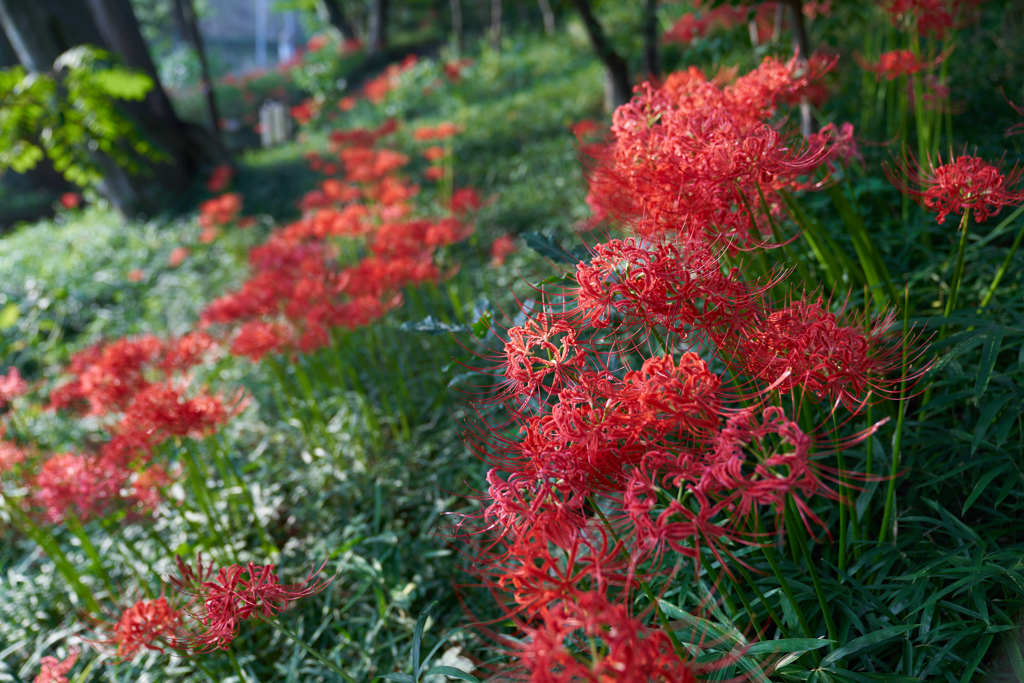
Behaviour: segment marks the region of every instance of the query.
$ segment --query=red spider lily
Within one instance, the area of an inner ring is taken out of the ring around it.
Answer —
[[[73,192],[62,193],[59,199],[60,203],[64,208],[69,210],[77,208],[81,203],[82,198],[80,194]]]
[[[77,352],[72,358],[67,371],[76,378],[58,387],[51,394],[49,407],[55,409],[80,406],[85,401],[88,405],[88,413],[94,415],[103,414],[113,410],[123,410],[138,391],[148,384],[144,371],[159,358],[163,345],[160,339],[150,334],[139,338],[118,340],[107,344],[98,344]]]
[[[256,362],[269,353],[276,353],[289,348],[292,342],[292,332],[288,327],[280,323],[268,322],[260,320],[252,320],[244,324],[238,331],[230,349],[231,354],[237,356],[245,356]]]
[[[6,375],[0,375],[0,407],[14,398],[23,394],[27,391],[28,385],[21,377],[17,367],[11,366]]]
[[[172,483],[172,478],[161,465],[150,465],[144,470],[138,473],[132,483],[132,497],[137,500],[142,509],[152,511],[156,509],[161,499],[161,490],[168,486]]]
[[[577,264],[577,286],[568,292],[574,296],[575,307],[570,313],[594,329],[644,323],[648,326],[663,326],[684,337],[695,331],[698,336],[720,341],[733,330],[742,329],[746,321],[761,309],[760,296],[766,285],[753,287],[741,281],[736,269],[724,274],[715,254],[699,239],[676,242],[664,241],[653,245],[634,239],[614,239],[594,247],[590,262]]]
[[[355,108],[357,101],[354,97],[347,96],[342,98],[338,101],[337,105],[340,110],[345,112],[350,111]]]
[[[206,185],[208,191],[212,193],[219,193],[224,191],[230,184],[234,174],[234,171],[230,164],[223,163],[216,166],[211,173]]]
[[[891,181],[903,192],[910,195],[928,210],[937,213],[937,223],[942,223],[950,213],[960,215],[969,210],[974,220],[980,223],[999,213],[1003,207],[1017,205],[1024,201],[1023,168],[1015,166],[1004,174],[998,167],[975,156],[961,155],[954,159],[951,151],[947,160],[944,164],[941,157],[921,163],[909,157],[899,162],[894,168],[886,167],[886,172]]]
[[[424,177],[428,180],[437,181],[443,178],[445,174],[445,170],[444,167],[438,166],[429,166],[424,172]]]
[[[228,193],[206,201],[200,205],[200,213],[199,222],[202,227],[208,227],[225,225],[234,221],[237,217],[242,207],[242,198],[240,194],[234,193]]]
[[[435,145],[427,148],[423,151],[423,155],[426,160],[432,162],[439,161],[447,155],[447,152],[444,147]]]
[[[118,500],[121,489],[128,479],[129,472],[108,459],[86,454],[64,453],[52,456],[44,462],[39,471],[29,482],[33,490],[31,499],[34,504],[42,508],[45,519],[53,523],[61,523],[72,508],[75,515],[83,520],[101,516],[112,502]]]
[[[910,50],[894,50],[881,54],[877,63],[866,62],[858,54],[854,56],[863,69],[874,72],[878,79],[893,80],[901,76],[911,75],[927,69],[932,69],[939,65],[949,53],[948,51],[931,60],[920,59]]]
[[[956,28],[958,19],[963,23],[964,16],[969,10],[978,6],[984,0],[889,0],[882,4],[894,26],[905,20],[913,24],[920,35],[932,34],[938,40],[944,39],[947,32]]]
[[[461,215],[479,209],[483,204],[477,192],[474,188],[467,187],[456,189],[452,194],[450,205],[452,213],[456,215]]]
[[[162,596],[153,600],[141,600],[123,611],[113,629],[113,636],[105,642],[117,646],[116,656],[121,659],[130,659],[143,647],[149,650],[163,652],[165,647],[174,648],[182,625],[181,612],[170,605],[166,598]]]
[[[695,683],[699,668],[694,662],[679,659],[665,631],[646,627],[641,620],[631,615],[627,604],[612,604],[601,591],[592,590],[575,594],[572,599],[554,602],[539,610],[537,618],[521,627],[525,638],[515,644],[517,662],[532,683],[563,683],[567,681],[617,681],[623,683]]]
[[[0,474],[8,471],[26,459],[26,452],[16,444],[9,441],[0,439]]]
[[[517,251],[518,248],[514,237],[510,235],[503,235],[494,240],[490,248],[491,266],[496,267],[503,265],[509,255]]]
[[[588,176],[590,191],[588,201],[598,218],[609,217],[625,221],[641,234],[677,233],[727,239],[732,245],[748,245],[771,231],[762,213],[779,213],[782,205],[775,192],[796,185],[798,177],[810,173],[833,156],[824,138],[790,145],[781,133],[765,122],[780,100],[796,98],[835,61],[781,62],[768,57],[758,69],[723,88],[707,80],[697,69],[670,75],[660,88],[645,83],[638,87],[633,100],[614,112],[611,143],[588,147],[594,162]]]
[[[167,383],[150,385],[137,393],[127,408],[117,429],[119,434],[136,434],[153,445],[171,437],[201,437],[209,434],[241,409],[241,393],[233,400],[234,406],[229,408],[219,397],[203,393],[199,393],[191,398],[185,398],[183,388]]]
[[[414,139],[420,141],[447,139],[463,131],[462,127],[452,122],[443,122],[435,126],[426,126],[416,129],[413,133]]]
[[[182,264],[187,259],[190,254],[190,249],[184,246],[180,246],[173,249],[168,256],[168,264],[170,268],[175,268]]]
[[[576,379],[586,366],[588,349],[578,343],[575,328],[566,321],[553,319],[542,314],[530,319],[522,326],[510,328],[504,350],[503,374],[511,393],[527,396],[533,395],[542,386],[549,392],[557,392],[567,381]]]
[[[309,98],[290,108],[290,113],[297,123],[301,125],[309,123],[319,112],[320,105],[314,98]]]
[[[750,326],[739,347],[740,364],[745,372],[770,384],[782,394],[800,389],[816,397],[839,402],[854,410],[866,397],[869,391],[887,394],[887,387],[906,384],[911,378],[894,379],[888,376],[900,367],[899,342],[894,337],[892,327],[895,315],[890,312],[869,321],[860,320],[829,311],[827,304],[820,297],[813,302],[805,298],[795,301],[787,307],[769,312]]]
[[[303,581],[292,584],[280,584],[274,565],[258,565],[250,562],[245,566],[233,565],[215,570],[212,564],[204,566],[201,555],[197,557],[195,570],[177,555],[176,559],[180,576],[170,578],[170,583],[189,600],[184,612],[195,621],[197,630],[182,636],[175,646],[199,652],[225,649],[237,635],[241,622],[254,618],[271,619],[290,606],[292,602],[318,593],[327,588],[333,578],[316,579],[323,567],[309,572]]]
[[[61,660],[51,656],[43,657],[40,661],[40,673],[33,679],[33,683],[68,683],[68,679],[66,675],[75,664],[80,653],[80,648],[74,647],[68,649],[68,656]]]

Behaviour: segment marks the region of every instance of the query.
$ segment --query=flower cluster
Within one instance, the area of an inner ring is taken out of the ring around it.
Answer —
[[[704,232],[709,239],[722,239],[734,246],[749,247],[771,237],[770,219],[781,212],[780,191],[807,186],[799,180],[832,159],[841,149],[833,140],[817,136],[806,141],[792,141],[768,121],[780,103],[797,99],[835,63],[815,57],[806,63],[795,58],[785,63],[768,56],[757,69],[724,86],[708,80],[695,68],[669,75],[660,88],[647,83],[638,86],[634,99],[615,111],[609,144],[585,146],[585,152],[593,157],[588,176],[590,187],[588,201],[597,219],[609,218],[630,223],[637,233],[650,236]]]
[[[312,571],[299,583],[281,584],[274,565],[232,565],[217,569],[211,564],[204,565],[200,555],[194,568],[177,557],[180,576],[170,578],[171,585],[189,601],[183,611],[190,621],[174,646],[199,653],[226,648],[238,634],[241,623],[252,618],[271,619],[298,600],[322,592],[332,580],[317,578],[322,568]]]
[[[932,161],[920,162],[905,158],[894,168],[886,168],[890,178],[899,189],[918,200],[925,209],[936,214],[938,223],[942,223],[951,214],[962,215],[969,210],[974,220],[980,223],[999,213],[1004,206],[1012,206],[1024,202],[1023,168],[1016,166],[1004,174],[998,167],[978,157],[964,154],[953,158],[951,153],[949,159],[943,163],[941,156]]]
[[[490,465],[483,508],[473,527],[474,565],[486,585],[504,600],[520,631],[509,646],[530,681],[610,680],[649,681],[695,680],[710,663],[699,663],[634,607],[636,593],[665,581],[666,568],[688,559],[696,570],[713,558],[728,567],[737,550],[789,532],[794,519],[806,530],[823,527],[821,505],[840,496],[832,485],[840,477],[857,477],[827,463],[827,457],[864,439],[880,425],[855,433],[825,428],[849,422],[836,413],[856,414],[868,403],[915,379],[900,376],[903,342],[894,332],[893,315],[861,316],[819,296],[804,295],[779,304],[783,276],[751,281],[721,242],[755,249],[769,217],[779,212],[779,192],[809,186],[798,179],[839,155],[854,153],[851,127],[831,128],[797,148],[766,121],[778,105],[810,82],[790,65],[768,59],[754,72],[722,87],[693,70],[669,76],[663,86],[640,85],[633,100],[615,111],[610,141],[601,145],[589,174],[592,204],[600,214],[620,220],[638,234],[599,243],[576,267],[574,284],[543,293],[542,304],[509,331],[497,367],[504,410],[474,433],[473,446]],[[800,412],[817,410],[829,417],[813,428]]]
[[[412,202],[420,188],[399,175],[410,159],[399,152],[378,146],[378,142],[398,129],[394,118],[374,129],[338,130],[329,135],[334,159],[313,155],[309,164],[329,176],[301,201],[304,217],[275,231],[266,242],[250,251],[251,276],[240,288],[211,302],[201,316],[205,325],[233,325],[230,353],[256,361],[269,353],[316,350],[330,343],[332,328],[351,329],[369,324],[401,303],[401,290],[407,285],[438,280],[448,275],[435,264],[436,250],[467,238],[472,228],[462,220],[466,212],[479,205],[479,200],[469,187],[460,191],[458,204],[453,201],[451,216],[436,218],[414,218]],[[346,265],[338,260],[337,240],[357,239],[365,244],[367,253],[360,261]],[[434,139],[452,135],[458,130],[450,124],[442,124],[428,131]]]

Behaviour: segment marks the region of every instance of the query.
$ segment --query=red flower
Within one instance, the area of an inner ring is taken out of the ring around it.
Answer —
[[[233,168],[228,164],[224,163],[219,165],[214,168],[208,180],[206,186],[209,192],[214,193],[219,193],[224,191],[231,182],[234,172]]]
[[[35,490],[32,496],[33,502],[44,509],[44,514],[47,520],[54,523],[61,523],[70,508],[74,508],[78,517],[83,520],[101,515],[111,502],[118,499],[120,490],[128,477],[128,472],[106,459],[88,455],[65,453],[51,456],[42,466],[31,482]]]
[[[490,264],[495,267],[502,265],[508,256],[517,250],[517,246],[514,237],[510,235],[502,235],[493,242],[490,249],[490,253],[491,259]]]
[[[549,392],[557,392],[566,381],[576,378],[586,365],[588,349],[578,343],[574,327],[565,321],[552,319],[542,314],[528,320],[522,325],[508,329],[508,339],[504,347],[504,376],[511,392],[525,397],[530,396],[543,387]]]
[[[173,249],[170,253],[168,259],[168,265],[173,268],[180,266],[189,255],[191,251],[186,247],[180,246]]]
[[[355,108],[357,102],[355,98],[350,96],[347,96],[340,99],[337,104],[338,108],[342,111],[350,111]]]
[[[68,192],[61,195],[59,201],[63,207],[70,210],[78,207],[81,202],[81,195],[73,192]]]
[[[177,634],[181,626],[181,613],[170,605],[164,596],[151,600],[141,600],[125,610],[114,627],[113,637],[110,642],[117,645],[117,657],[123,659],[133,657],[141,647],[156,651],[163,652],[164,646],[175,647],[177,640]]]
[[[8,371],[7,375],[0,375],[0,406],[14,398],[23,394],[27,389],[27,384],[21,377],[17,368],[12,366]]]
[[[0,474],[4,473],[16,465],[24,461],[26,456],[25,452],[14,443],[12,442],[0,439]]]
[[[33,683],[69,683],[66,675],[75,664],[80,653],[80,649],[76,648],[69,648],[67,657],[63,660],[58,660],[54,657],[50,656],[44,657],[40,660],[40,673],[33,679]]]
[[[909,159],[900,163],[895,170],[886,167],[887,173],[894,184],[902,191],[911,195],[928,210],[937,213],[937,222],[942,223],[950,213],[961,215],[969,209],[974,220],[980,223],[999,213],[1002,207],[1016,205],[1024,201],[1024,189],[1021,185],[1023,170],[1016,165],[1005,175],[995,166],[975,156],[962,155],[943,164],[941,157],[924,165]]]
[[[432,162],[438,161],[446,156],[447,152],[443,147],[435,145],[427,148],[423,151],[423,155],[426,160]]]
[[[180,557],[176,558],[181,576],[169,579],[173,586],[191,599],[186,611],[197,623],[198,630],[178,642],[179,646],[201,652],[227,648],[238,632],[241,622],[254,617],[270,619],[289,607],[291,602],[323,591],[332,579],[315,579],[323,567],[309,572],[303,581],[292,584],[280,584],[274,565],[258,565],[250,562],[245,566],[233,565],[217,570],[215,577],[213,565],[204,566],[200,555],[195,569],[185,564]]]

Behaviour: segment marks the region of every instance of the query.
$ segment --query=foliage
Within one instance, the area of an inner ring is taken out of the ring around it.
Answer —
[[[116,164],[133,173],[144,172],[146,163],[162,158],[160,152],[140,136],[134,124],[118,108],[116,100],[142,100],[153,85],[147,75],[117,65],[109,53],[91,46],[78,46],[60,55],[54,64],[52,73],[28,73],[21,65],[5,69],[0,78],[0,169],[10,168],[18,172],[26,172],[46,156],[66,179],[82,187],[94,186],[103,179],[105,164]]]

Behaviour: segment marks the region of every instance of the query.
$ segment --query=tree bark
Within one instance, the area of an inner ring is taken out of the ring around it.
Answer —
[[[462,0],[449,0],[449,5],[451,17],[451,28],[456,52],[461,55],[465,50],[465,34],[463,13]]]
[[[354,25],[350,20],[344,10],[339,0],[319,0],[319,6],[329,22],[333,26],[339,31],[345,41],[355,41],[359,39]]]
[[[183,33],[196,51],[200,64],[201,75],[200,84],[207,106],[209,116],[211,120],[211,129],[216,137],[220,137],[221,129],[220,116],[203,40],[200,32],[194,7],[193,0],[174,0],[174,7],[175,17],[180,26]]]
[[[388,22],[389,0],[374,0],[369,20],[369,52],[374,53],[378,53],[386,49],[388,42],[387,26]]]
[[[616,52],[611,45],[602,26],[593,13],[589,0],[572,0],[582,19],[593,49],[605,68],[606,75],[605,106],[609,111],[629,101],[632,93],[631,82],[628,67],[623,57]]]
[[[550,0],[538,0],[538,3],[542,18],[544,29],[546,35],[553,35],[556,30],[555,16],[550,3]]]
[[[802,8],[802,0],[785,0],[785,4],[789,7],[794,46],[798,54],[798,58],[805,68],[811,53],[810,45]],[[801,131],[805,138],[815,132],[816,126],[809,100],[805,96],[800,99]]]
[[[660,77],[659,42],[659,27],[657,15],[658,0],[646,0],[644,11],[644,36],[645,64],[650,78],[655,79]]]
[[[500,43],[502,31],[502,22],[503,4],[502,0],[491,0],[490,7],[490,16],[489,39],[493,47],[498,47]]]

